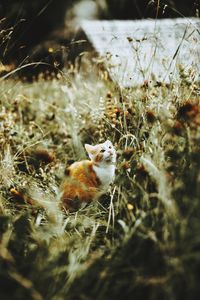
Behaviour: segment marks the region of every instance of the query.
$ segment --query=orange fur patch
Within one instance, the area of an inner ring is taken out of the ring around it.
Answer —
[[[62,192],[62,204],[65,209],[72,210],[76,199],[82,202],[90,202],[97,197],[99,190],[100,182],[93,169],[93,165],[91,161],[85,160],[86,161],[77,162],[73,163],[68,169],[69,171],[69,175],[64,181],[61,188]]]

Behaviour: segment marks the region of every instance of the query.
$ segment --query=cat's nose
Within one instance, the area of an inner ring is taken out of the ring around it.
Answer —
[[[113,155],[113,151],[111,150],[109,150],[109,154]]]

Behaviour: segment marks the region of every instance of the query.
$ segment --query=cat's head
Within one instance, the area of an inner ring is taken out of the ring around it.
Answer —
[[[97,164],[102,164],[100,163],[107,164],[111,164],[116,162],[116,152],[112,143],[108,140],[103,143],[99,144],[93,146],[88,144],[85,144],[85,148],[91,160]]]

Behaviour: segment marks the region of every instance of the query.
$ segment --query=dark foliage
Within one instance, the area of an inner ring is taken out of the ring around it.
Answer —
[[[57,1],[53,0],[51,1],[45,0],[39,1],[29,2],[22,0],[15,1],[3,0],[0,7],[1,9],[0,14],[1,18],[6,18],[6,23],[10,26],[17,26],[16,31],[13,32],[16,38],[10,43],[9,48],[13,50],[14,45],[21,42],[21,46],[24,44],[28,46],[30,45],[34,45],[39,42],[40,42],[53,30],[63,25],[66,9],[70,4],[71,6],[71,1],[63,1],[61,0]]]
[[[4,63],[15,63],[18,67],[18,65],[30,62],[37,62],[41,60],[46,63],[52,65],[51,72],[56,68],[53,67],[62,67],[63,61],[61,45],[62,47],[65,41],[65,46],[67,42],[64,38],[60,32],[63,30],[66,11],[72,4],[73,0],[37,0],[33,1],[17,0],[14,1],[10,0],[2,0],[0,4],[0,35],[1,39],[0,52],[0,60]],[[36,73],[45,70],[45,66],[34,66],[35,70]],[[59,30],[59,33],[51,35],[55,30]],[[30,71],[30,67],[26,74]],[[34,73],[34,69],[32,68],[33,73]]]
[[[155,18],[156,16],[160,18],[173,17],[192,16],[196,16],[196,11],[199,7],[199,0],[159,0],[161,1],[156,0],[154,1],[146,0],[140,1],[142,0],[107,0],[107,4],[109,9],[109,17],[117,19],[134,19],[151,18]]]

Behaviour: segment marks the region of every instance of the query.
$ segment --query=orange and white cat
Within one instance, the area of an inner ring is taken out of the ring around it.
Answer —
[[[61,187],[61,191],[62,195],[61,198],[64,209],[71,211],[75,210],[80,207],[82,203],[89,203],[94,200],[98,198],[101,194],[107,190],[110,184],[114,180],[115,174],[116,152],[111,142],[108,140],[103,143],[93,146],[85,143],[85,148],[89,156],[90,160],[85,160],[73,163],[67,170],[68,171],[68,175],[64,180]]]

